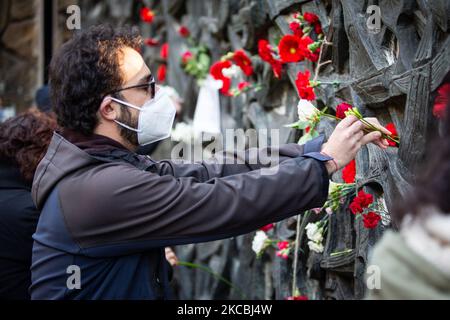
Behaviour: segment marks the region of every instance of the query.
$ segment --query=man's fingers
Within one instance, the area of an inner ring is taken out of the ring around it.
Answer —
[[[350,126],[357,121],[358,121],[358,119],[357,117],[353,115],[348,115],[350,116],[346,116],[343,120],[341,120],[337,126],[342,127],[340,128],[345,128]]]
[[[371,142],[375,142],[375,141],[380,139],[382,135],[381,134],[379,131],[375,131],[367,134],[361,139],[361,144],[364,145],[365,145]]]
[[[389,135],[393,134],[388,130],[382,126],[376,118],[364,118],[366,121],[370,123],[383,133]]]
[[[360,132],[361,132],[364,127],[364,124],[362,122],[358,121],[356,121],[350,126],[348,130],[350,131],[352,136]]]

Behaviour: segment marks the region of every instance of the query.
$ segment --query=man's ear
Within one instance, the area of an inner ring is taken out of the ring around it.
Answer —
[[[115,108],[113,104],[115,102],[109,97],[105,97],[102,102],[99,108],[98,112],[101,119],[108,120],[112,121],[119,118],[119,114],[117,112],[118,108]]]

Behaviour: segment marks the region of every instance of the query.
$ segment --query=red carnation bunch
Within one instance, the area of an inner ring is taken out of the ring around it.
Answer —
[[[365,208],[368,208],[373,202],[373,196],[370,194],[365,193],[364,190],[360,190],[357,195],[353,200],[349,207],[353,214],[357,214],[363,212]]]
[[[336,108],[336,117],[340,119],[344,119],[346,117],[345,112],[353,107],[349,104],[345,102],[341,102]]]
[[[397,130],[394,124],[395,123],[391,123],[393,122],[389,123],[384,127],[388,130],[393,134],[391,135],[394,139],[398,139],[398,135]],[[389,145],[390,146],[394,147],[398,146],[396,142],[389,140],[387,140]]]
[[[440,86],[437,91],[437,94],[433,108],[433,114],[436,118],[441,119],[444,117],[449,100],[450,94],[450,83],[447,83]]]
[[[310,73],[307,69],[304,73],[300,72],[297,74],[297,78],[295,82],[299,96],[303,99],[310,100],[310,101],[315,99],[315,94],[310,82]]]
[[[274,74],[276,78],[280,78],[282,69],[283,61],[279,60],[274,57],[273,52],[274,51],[268,41],[263,39],[258,41],[258,53],[260,57],[263,61],[268,62],[271,66]]]
[[[346,184],[347,183],[350,184],[355,182],[356,170],[356,162],[357,161],[353,160],[346,166],[345,166],[342,172],[342,178]]]
[[[250,76],[253,74],[253,70],[252,63],[250,59],[244,51],[245,50],[240,49],[240,50],[235,51],[232,58],[235,64],[240,67],[243,72],[246,76]]]
[[[149,24],[153,22],[155,14],[154,13],[151,9],[147,7],[143,7],[142,9],[141,7],[140,14],[141,20],[146,23],[150,23]]]
[[[223,69],[230,68],[232,64],[230,60],[223,60],[225,61],[220,61],[216,62],[212,65],[210,69],[210,73],[213,77],[213,78],[217,80],[221,80],[223,84],[221,89],[220,90],[221,93],[228,96],[232,96],[229,90],[231,85],[231,79],[227,77],[226,77],[222,74]]]

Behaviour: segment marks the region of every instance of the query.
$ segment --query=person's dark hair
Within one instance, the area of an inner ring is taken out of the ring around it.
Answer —
[[[426,163],[416,181],[413,189],[405,199],[397,204],[393,211],[393,217],[398,225],[407,214],[418,216],[426,212],[425,207],[429,206],[433,206],[440,210],[443,214],[450,214],[450,111],[450,98],[449,100],[444,117],[441,121],[442,129],[429,146],[425,163]]]
[[[140,51],[142,40],[137,30],[129,27],[123,27],[115,29],[107,25],[99,25],[80,32],[69,41],[63,45],[59,51],[53,58],[50,65],[50,86],[52,105],[57,115],[59,125],[64,128],[72,129],[86,135],[92,134],[98,120],[96,114],[104,95],[121,87],[123,83],[122,75],[119,64],[119,53],[126,46]]]
[[[58,127],[54,116],[36,110],[32,110],[9,119],[0,124],[0,161],[18,166],[21,174],[24,180],[30,182],[33,178],[37,166],[43,157],[52,138],[53,132]]]

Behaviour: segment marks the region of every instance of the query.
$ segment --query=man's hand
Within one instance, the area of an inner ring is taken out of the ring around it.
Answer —
[[[350,115],[345,118],[340,122],[338,124],[327,142],[322,146],[322,152],[334,158],[335,161],[338,168],[330,161],[325,164],[330,174],[342,168],[355,158],[356,154],[362,146],[372,142],[384,149],[386,149],[388,145],[386,139],[382,139],[381,131],[387,134],[391,134],[388,130],[382,127],[376,118],[365,118],[365,120],[369,122],[381,130],[364,134],[365,125],[354,116]]]

